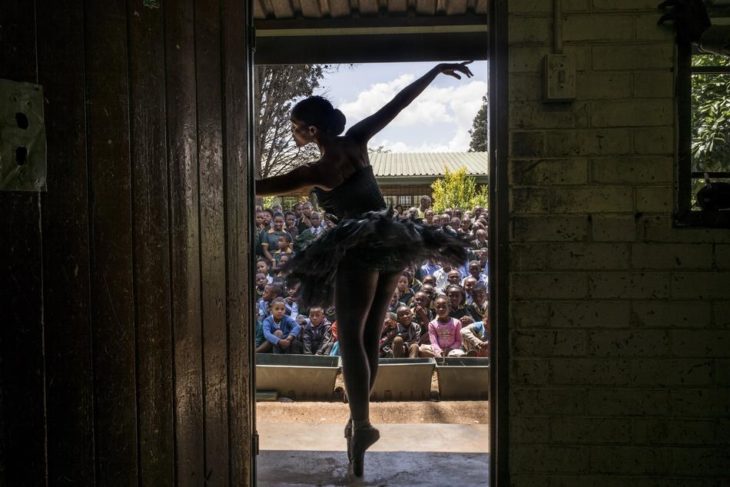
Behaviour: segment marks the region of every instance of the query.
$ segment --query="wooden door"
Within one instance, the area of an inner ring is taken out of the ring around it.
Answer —
[[[41,193],[0,192],[0,280],[0,485],[248,485],[252,483],[251,300],[250,214],[253,203],[250,136],[251,16],[246,0],[130,0],[47,2],[7,0],[0,12],[0,78],[39,83],[44,89],[48,155],[47,192]]]

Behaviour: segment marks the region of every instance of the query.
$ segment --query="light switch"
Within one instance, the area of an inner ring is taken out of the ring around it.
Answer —
[[[564,54],[547,54],[544,59],[544,74],[543,78],[544,86],[543,100],[546,102],[569,102],[574,100],[576,95],[576,73],[575,62],[571,56]]]

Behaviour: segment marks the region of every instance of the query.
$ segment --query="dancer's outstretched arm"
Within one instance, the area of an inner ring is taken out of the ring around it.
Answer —
[[[445,63],[437,65],[420,78],[403,89],[389,102],[374,114],[364,119],[349,129],[346,135],[364,144],[386,126],[406,107],[441,73],[461,79],[460,73],[470,78],[474,75],[467,66],[471,61],[460,63]]]
[[[338,171],[327,170],[320,164],[308,164],[297,168],[285,174],[266,178],[256,181],[256,194],[261,196],[278,195],[282,195],[304,189],[308,190],[315,186],[322,188],[326,190],[336,187],[342,180],[342,176]]]

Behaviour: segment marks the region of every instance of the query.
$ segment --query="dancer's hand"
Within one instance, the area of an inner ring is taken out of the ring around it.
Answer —
[[[466,66],[474,61],[468,61],[460,63],[444,63],[437,66],[439,72],[453,77],[460,80],[461,78],[460,73],[464,75],[468,78],[470,78],[474,76],[470,69]]]

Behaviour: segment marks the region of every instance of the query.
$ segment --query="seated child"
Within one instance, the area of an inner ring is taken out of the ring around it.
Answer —
[[[297,297],[298,289],[298,284],[289,287],[286,291],[287,295],[285,299],[287,310],[287,314],[292,318],[296,319],[300,312],[299,305]]]
[[[323,355],[327,346],[327,335],[330,329],[331,325],[325,318],[324,311],[321,307],[312,307],[309,311],[309,319],[303,331],[303,354]]]
[[[273,254],[275,264],[274,265],[275,269],[278,271],[283,264],[281,261],[282,257],[288,255],[292,254],[291,242],[291,238],[289,234],[283,234],[278,237],[277,244],[277,250]]]
[[[400,293],[398,289],[399,288],[396,288],[389,303],[388,312],[393,313],[395,313],[398,308],[405,305],[400,299]]]
[[[270,314],[270,305],[274,299],[281,296],[283,292],[281,286],[274,284],[266,284],[263,293],[257,304],[258,313],[256,326],[255,339],[256,353],[266,353],[272,351],[272,346],[270,342],[266,340],[263,325],[264,321]]]
[[[486,321],[488,313],[488,291],[486,286],[482,283],[477,283],[472,292],[472,303],[467,306],[467,310],[474,319],[476,321]]]
[[[469,316],[466,316],[461,319],[462,323],[461,335],[462,339],[462,346],[467,356],[489,357],[489,334],[488,329],[484,322],[480,321],[476,322]]]
[[[283,297],[283,290],[282,286],[275,284],[267,284],[265,287],[261,298],[258,302],[258,318],[262,323],[264,319],[270,315],[270,310],[269,308],[275,298]]]
[[[462,344],[461,337],[461,322],[457,319],[453,318],[449,316],[449,302],[447,298],[443,297],[437,297],[434,304],[437,316],[435,320],[431,321],[428,326],[430,339],[430,345],[421,345],[419,349],[419,356],[424,357],[460,356],[465,353],[461,349]]]
[[[431,306],[431,297],[426,291],[420,291],[415,294],[413,301],[413,308],[411,309],[412,319],[419,326],[421,338],[419,343],[423,344],[428,344],[428,323],[435,318],[435,313]]]
[[[256,265],[256,272],[261,273],[265,275],[267,280],[267,283],[272,284],[273,278],[269,272],[269,266],[267,262],[263,259],[258,259]]]
[[[340,356],[339,350],[339,346],[337,330],[337,321],[335,320],[330,328],[330,331],[327,337],[329,351],[328,356]],[[325,351],[328,349],[326,347]]]
[[[477,285],[477,281],[474,277],[470,276],[465,278],[463,282],[463,287],[466,299],[464,303],[468,306],[472,304],[473,300],[473,295],[472,295],[474,287]]]
[[[407,305],[409,305],[414,295],[414,291],[410,288],[408,276],[404,272],[399,278],[397,282],[397,289],[399,293],[399,300]]]
[[[465,301],[463,289],[458,285],[449,285],[446,289],[446,297],[448,298],[450,310],[449,315],[453,318],[459,319],[468,314],[468,312],[464,304]]]
[[[379,357],[393,357],[392,343],[397,333],[397,318],[396,314],[392,312],[388,312],[385,317],[379,343],[380,351]]]
[[[291,257],[290,254],[281,254],[279,261],[279,266],[272,269],[274,273],[273,280],[275,283],[277,280],[286,281],[286,272],[282,269]]]
[[[445,290],[446,286],[453,285],[459,285],[461,280],[461,274],[458,269],[453,269],[448,272],[447,277],[447,282],[445,287],[444,285]]]
[[[403,306],[397,309],[397,316],[396,335],[393,340],[392,345],[393,357],[399,358],[402,357],[417,358],[419,352],[420,326],[413,322],[413,315],[407,306]]]
[[[294,319],[286,315],[286,308],[284,298],[277,297],[272,301],[271,308],[271,315],[266,318],[263,323],[264,333],[267,341],[272,344],[274,354],[292,354],[301,353],[302,345],[301,341],[299,337],[301,329]]]
[[[325,315],[328,320],[329,321],[334,324],[336,321],[336,310],[333,304],[325,310]]]
[[[413,268],[409,267],[402,272],[408,279],[408,286],[414,294],[420,290],[422,284],[415,276],[415,272]]]
[[[256,290],[256,296],[259,300],[263,295],[266,284],[269,284],[265,274],[261,273],[257,273],[255,278]]]
[[[476,278],[477,282],[482,283],[486,285],[488,282],[488,275],[482,272],[482,265],[479,260],[471,260],[468,265],[468,271],[469,275],[464,279],[471,277]],[[463,280],[462,285],[463,287]]]
[[[423,278],[422,283],[422,285],[429,285],[433,287],[437,286],[436,285],[436,280],[434,276],[432,275],[427,275]]]

